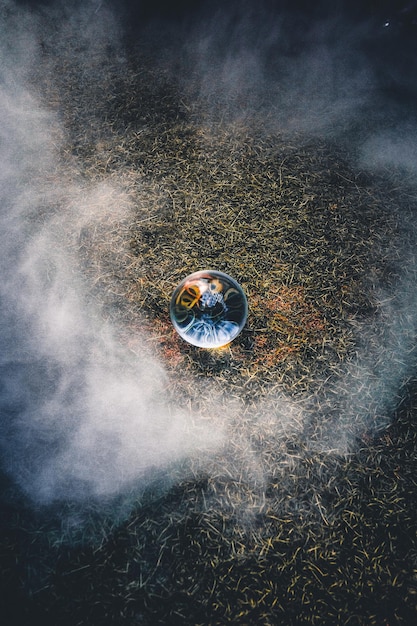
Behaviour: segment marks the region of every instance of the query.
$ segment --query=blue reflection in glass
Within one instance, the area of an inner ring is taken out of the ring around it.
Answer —
[[[192,274],[183,279],[174,291],[170,306],[170,314],[173,325],[181,337],[193,345],[204,348],[217,348],[225,345],[234,340],[243,328],[246,322],[248,310],[246,297],[240,285],[232,278],[225,273],[213,270],[204,270]]]

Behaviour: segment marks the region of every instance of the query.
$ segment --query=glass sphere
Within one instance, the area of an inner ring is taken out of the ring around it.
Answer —
[[[193,273],[182,280],[173,292],[170,307],[170,314],[173,325],[181,337],[192,345],[204,348],[216,348],[226,345],[236,338],[243,328],[246,322],[248,310],[246,297],[241,287],[233,278],[222,272],[213,270],[204,270]]]

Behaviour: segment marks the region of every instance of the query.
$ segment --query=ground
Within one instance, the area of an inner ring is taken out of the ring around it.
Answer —
[[[5,624],[116,625],[187,624],[409,626],[417,617],[417,565],[416,404],[414,303],[415,189],[400,171],[372,172],[359,166],[349,143],[327,135],[276,123],[275,109],[267,102],[259,112],[246,91],[204,92],[192,77],[172,71],[172,58],[142,42],[122,49],[106,44],[75,49],[72,30],[58,42],[45,34],[36,72],[30,76],[31,91],[54,118],[55,169],[38,174],[42,201],[25,219],[33,238],[46,224],[49,240],[62,249],[94,315],[91,324],[110,331],[124,359],[142,368],[147,359],[158,362],[164,371],[163,408],[168,413],[180,405],[191,437],[196,427],[222,433],[211,448],[198,439],[189,453],[145,468],[142,476],[122,481],[120,490],[102,495],[87,490],[87,497],[56,498],[46,504],[34,501],[11,471],[4,472],[0,552]],[[221,350],[204,350],[188,345],[175,332],[168,317],[171,291],[187,274],[205,267],[225,271],[241,283],[249,303],[248,324],[237,339]],[[49,254],[43,280],[48,284],[57,258]],[[47,191],[60,179],[65,190],[61,195]]]

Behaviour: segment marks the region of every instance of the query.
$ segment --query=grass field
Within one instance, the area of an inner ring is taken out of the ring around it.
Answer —
[[[176,42],[181,30],[145,30],[141,37],[124,44],[107,9],[66,15],[49,13],[37,23],[9,2],[1,31],[6,34],[2,103],[11,129],[4,172],[4,208],[20,206],[15,222],[3,219],[5,321],[13,330],[2,331],[2,478],[0,558],[2,624],[59,626],[250,625],[412,626],[417,616],[417,389],[415,373],[416,273],[415,187],[404,165],[372,168],[357,156],[371,134],[400,118],[399,107],[383,114],[366,97],[356,102],[351,73],[349,98],[333,82],[314,95],[305,74],[298,73],[291,88],[278,67],[273,78],[255,79],[261,62],[235,45],[229,55],[215,43]],[[220,350],[201,350],[183,342],[170,324],[169,303],[173,289],[187,274],[205,267],[225,271],[239,281],[248,297],[249,315],[245,329],[232,344]],[[301,73],[298,50],[281,53]],[[202,54],[213,52],[202,73]],[[336,68],[344,66],[338,48]],[[356,89],[363,98],[366,82]]]

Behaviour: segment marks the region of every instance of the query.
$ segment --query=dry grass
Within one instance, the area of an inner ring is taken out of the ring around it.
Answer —
[[[101,304],[103,314],[117,327],[120,341],[133,352],[142,348],[137,334],[145,330],[149,349],[160,356],[169,372],[173,392],[193,403],[210,401],[199,393],[204,385],[237,403],[236,415],[229,420],[230,443],[212,459],[189,459],[169,490],[149,489],[125,521],[108,527],[92,505],[90,525],[98,525],[95,542],[68,545],[52,542],[58,523],[51,513],[33,515],[19,501],[6,507],[3,571],[23,624],[40,615],[44,624],[140,625],[213,624],[390,626],[411,624],[417,613],[416,560],[416,389],[411,380],[392,426],[378,436],[366,433],[346,457],[314,450],[309,444],[313,429],[332,416],[312,408],[311,399],[320,407],[323,384],[330,380],[343,386],[344,367],[356,358],[363,335],[374,337],[380,323],[379,291],[393,292],[407,244],[393,203],[408,211],[409,197],[353,169],[337,147],[321,141],[264,130],[257,119],[205,122],[164,77],[141,59],[135,59],[132,70],[120,76],[109,67],[105,83],[82,84],[75,66],[58,73],[61,83],[46,86],[46,97],[64,116],[68,135],[62,159],[67,172],[70,167],[89,182],[111,181],[125,188],[128,217],[99,219],[81,229],[72,248],[93,298]],[[251,309],[247,328],[233,344],[220,352],[201,351],[182,342],[169,323],[168,306],[173,287],[189,272],[208,267],[226,271],[243,284]],[[276,425],[279,412],[292,414],[288,436]],[[311,423],[298,420],[307,405],[312,412]],[[98,97],[99,85],[107,93],[105,102]]]

